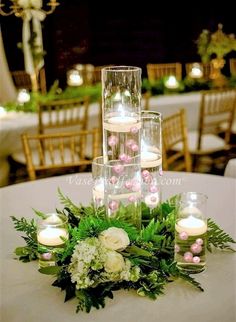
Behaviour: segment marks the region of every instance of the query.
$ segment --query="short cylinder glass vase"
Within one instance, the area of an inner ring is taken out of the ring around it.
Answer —
[[[206,216],[207,196],[201,193],[193,192],[189,192],[185,193],[180,193],[179,200],[177,207],[178,210],[176,215],[175,232],[175,261],[177,262],[177,266],[182,270],[192,274],[201,272],[205,270],[206,258],[205,252],[206,252],[207,223]]]
[[[65,241],[69,239],[68,228],[67,222],[68,223],[67,217],[61,214],[53,213],[49,213],[43,219],[38,221],[37,226],[38,255],[39,257],[39,268],[47,267],[50,266],[54,266],[56,263],[56,259],[55,255],[58,248],[64,247]]]

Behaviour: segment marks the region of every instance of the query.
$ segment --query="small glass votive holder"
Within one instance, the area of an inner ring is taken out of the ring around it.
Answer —
[[[141,178],[140,163],[136,163],[136,158],[128,164],[121,163],[121,161],[119,160],[110,161],[104,165],[105,173],[105,203],[107,215],[110,218],[121,219],[135,226],[139,229],[141,228]]]
[[[56,264],[55,252],[56,248],[60,248],[64,246],[65,242],[69,238],[68,229],[68,222],[67,217],[62,214],[53,213],[49,213],[42,219],[38,221],[37,226],[38,253],[39,257],[39,268],[51,266],[55,266]]]
[[[179,194],[179,199],[177,207],[178,210],[176,215],[175,230],[175,260],[179,269],[192,274],[201,272],[205,270],[206,260],[206,248],[207,226],[206,212],[207,202],[207,196],[201,193],[195,192],[188,192]]]
[[[93,189],[92,191],[93,197],[93,202],[95,210],[97,210],[101,207],[104,206],[104,160],[103,156],[100,156],[93,159],[92,166]]]

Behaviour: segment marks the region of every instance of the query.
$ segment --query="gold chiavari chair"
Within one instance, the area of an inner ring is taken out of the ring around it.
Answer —
[[[39,103],[38,110],[39,131],[40,135],[50,129],[56,129],[75,126],[79,129],[86,130],[87,128],[88,116],[89,100],[88,98],[71,99],[56,100],[44,103]]]
[[[186,119],[185,110],[181,109],[179,112],[172,115],[163,119],[162,129],[163,143],[163,170],[172,170],[177,171],[184,170],[190,172],[192,171],[191,163],[191,159],[188,148],[188,143],[186,123]],[[182,143],[182,149],[179,151],[174,151],[173,149],[177,143]]]
[[[182,78],[182,67],[181,63],[176,62],[176,63],[156,64],[147,64],[147,70],[148,80],[151,81],[155,81],[162,78],[166,76],[170,76],[172,75],[176,77],[176,79],[180,81]]]
[[[30,180],[35,180],[39,172],[44,174],[51,173],[51,170],[67,169],[73,167],[89,165],[92,163],[93,158],[97,157],[100,153],[99,146],[99,130],[97,129],[86,131],[82,131],[60,134],[62,133],[30,135],[24,134],[23,133],[22,138],[23,147],[25,155],[28,173]],[[91,144],[86,143],[90,140]]]
[[[212,71],[212,66],[210,62],[208,63],[204,63],[198,62],[197,64],[201,67],[203,75],[202,79],[208,80],[210,79],[210,75]],[[186,75],[188,76],[190,73],[194,63],[186,63],[185,65]]]
[[[229,61],[230,69],[230,73],[232,76],[236,76],[236,58],[230,58]]]
[[[23,70],[20,70],[16,71],[12,71],[11,73],[13,80],[14,83],[17,89],[21,89],[22,88],[26,89],[30,91],[32,90],[32,87],[30,75]],[[46,84],[46,79],[45,70],[43,67],[39,72],[38,79],[39,87],[39,91],[41,91],[44,95],[47,91]]]
[[[190,154],[194,156],[194,168],[197,169],[197,163],[201,161],[200,156],[213,156],[217,152],[221,152],[229,150],[230,146],[229,144],[230,140],[232,123],[234,118],[234,114],[236,102],[236,89],[224,89],[222,90],[211,90],[202,92],[198,130],[199,131],[189,131],[188,136],[189,148]],[[217,164],[223,158],[211,158],[211,163]],[[222,128],[221,124],[225,124],[225,130],[223,138],[218,135],[222,132]],[[182,149],[182,146],[179,142],[174,148],[177,152]]]

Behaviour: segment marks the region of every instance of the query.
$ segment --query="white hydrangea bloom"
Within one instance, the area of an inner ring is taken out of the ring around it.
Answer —
[[[77,244],[74,250],[68,270],[71,275],[72,282],[76,284],[76,289],[84,289],[90,287],[96,287],[100,283],[115,281],[120,281],[124,280],[129,281],[138,281],[140,270],[138,267],[132,266],[130,261],[128,259],[124,259],[122,255],[116,251],[106,248],[98,238],[87,238]]]

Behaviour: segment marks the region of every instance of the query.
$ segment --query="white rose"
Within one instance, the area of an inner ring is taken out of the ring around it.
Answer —
[[[110,227],[110,228],[104,231],[100,234],[99,239],[104,247],[114,250],[120,250],[124,249],[129,245],[130,241],[128,235],[123,229],[114,227]]]
[[[114,251],[108,251],[107,253],[106,260],[104,266],[106,272],[111,273],[115,273],[119,272],[123,270],[125,266],[125,263],[122,255]]]

